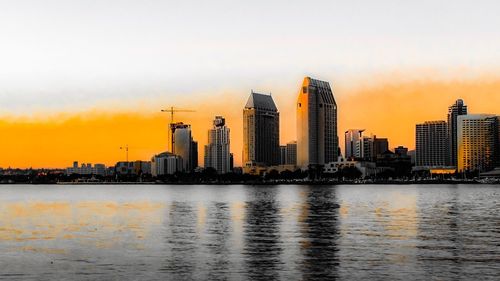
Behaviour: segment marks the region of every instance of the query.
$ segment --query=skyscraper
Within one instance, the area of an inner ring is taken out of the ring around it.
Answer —
[[[448,134],[447,123],[444,121],[427,121],[422,124],[416,124],[416,166],[446,166],[449,160],[448,145]]]
[[[208,131],[208,143],[205,147],[204,160],[205,164],[205,168],[211,167],[215,169],[220,174],[228,173],[230,170],[230,130],[225,124],[225,119],[221,116],[216,116],[213,122],[213,128]]]
[[[328,82],[313,79],[309,77],[305,77],[298,96],[297,105],[297,165],[303,169],[313,168],[317,169],[326,163],[336,161],[338,156],[337,114],[337,106],[332,91]]]
[[[364,129],[351,129],[345,132],[345,158],[348,159],[361,159],[363,156],[363,137],[362,133],[364,132]]]
[[[449,107],[448,112],[448,148],[449,152],[448,163],[449,166],[457,166],[457,130],[458,132],[457,123],[457,117],[461,115],[467,115],[467,107],[461,99],[458,99],[454,104]]]
[[[183,160],[183,164],[182,171],[189,172],[195,169],[197,165],[197,160],[198,156],[197,149],[197,143],[193,139],[190,125],[179,122],[179,123],[174,124],[174,150],[176,155],[180,156]]]
[[[498,126],[499,122],[499,117],[488,114],[479,114],[475,115],[462,115],[457,117],[457,128],[458,126],[457,141],[458,146],[457,153],[458,172],[471,171],[475,171],[484,172],[492,169],[498,164],[499,148],[499,130]]]
[[[271,95],[263,95],[252,91],[243,111],[243,139],[244,143],[243,152],[243,164],[251,163],[259,166],[268,166],[279,165],[280,161],[279,138],[279,113]]]

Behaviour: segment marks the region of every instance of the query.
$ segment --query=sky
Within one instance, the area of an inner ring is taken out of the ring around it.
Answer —
[[[131,159],[146,160],[165,149],[168,117],[159,110],[171,106],[193,109],[195,113],[178,114],[177,121],[190,122],[201,151],[214,115],[224,115],[231,129],[232,139],[231,147],[238,164],[241,160],[242,134],[242,109],[251,90],[272,94],[281,113],[281,144],[295,139],[295,102],[303,76],[309,76],[331,82],[339,108],[339,135],[342,141],[343,131],[352,128],[365,128],[366,132],[389,138],[390,146],[404,145],[413,148],[415,123],[427,120],[445,119],[448,105],[458,98],[464,98],[472,113],[500,113],[496,105],[500,100],[500,18],[496,14],[500,7],[497,1],[179,1],[125,0],[115,1],[71,0],[0,0],[0,167],[66,167],[74,161],[112,164],[125,158],[119,147],[129,144]]]

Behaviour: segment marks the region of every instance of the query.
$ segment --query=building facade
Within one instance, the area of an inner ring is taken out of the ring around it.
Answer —
[[[498,164],[499,154],[499,117],[487,114],[479,114],[475,115],[460,115],[457,119],[457,168],[459,172],[474,171],[483,172],[491,170]]]
[[[286,145],[280,145],[280,165],[285,165],[286,163],[286,153],[287,149]]]
[[[153,177],[168,175],[173,175],[174,173],[182,171],[183,165],[183,159],[179,156],[176,155],[169,152],[164,152],[159,154],[152,157],[151,162],[151,173]]]
[[[222,174],[230,172],[230,167],[231,163],[230,156],[230,130],[225,124],[225,119],[221,116],[216,116],[213,122],[213,128],[208,131],[208,142],[205,146],[204,160],[204,164],[205,168],[211,167],[215,169],[220,174]]]
[[[337,114],[337,105],[335,100],[329,83],[327,82],[305,77],[297,99],[297,166],[303,169],[318,169],[326,163],[336,161],[338,156]]]
[[[197,146],[197,142],[194,141],[192,135],[191,126],[187,124],[180,123],[176,123],[174,126],[174,150],[176,155],[180,156],[183,160],[183,164],[182,171],[186,172],[190,172],[194,170],[197,166],[198,159]]]
[[[354,160],[355,159],[360,159],[364,157],[363,139],[363,135],[364,129],[350,129],[345,132],[345,158],[348,159]]]
[[[285,165],[291,165],[296,166],[297,164],[297,142],[295,141],[291,141],[286,144],[286,150]]]
[[[106,168],[104,164],[97,164],[93,165],[89,163],[85,164],[86,163],[82,163],[80,167],[78,161],[74,161],[72,167],[70,167],[66,168],[66,174],[69,175],[73,174],[84,175],[94,175],[105,176],[106,174]]]
[[[458,99],[454,104],[449,107],[448,112],[448,118],[447,116],[448,125],[447,132],[449,156],[447,165],[456,167],[458,163],[457,158],[458,140],[457,142],[458,126],[458,116],[467,115],[467,107],[461,99]]]
[[[375,162],[378,156],[385,152],[389,150],[389,143],[387,138],[379,138],[378,139],[376,135],[368,137],[369,136],[363,136],[362,139],[362,152],[361,159],[365,160],[366,161],[370,161]]]
[[[120,175],[134,175],[151,174],[151,162],[147,161],[143,161],[137,160],[139,161],[120,161],[116,163],[114,169],[114,173]]]
[[[448,124],[444,121],[428,121],[416,125],[416,166],[441,167],[447,166],[449,162],[448,139]]]
[[[264,166],[268,166],[279,165],[280,161],[279,138],[279,113],[271,95],[263,95],[252,91],[243,111],[243,164],[246,165],[249,163],[253,165]]]

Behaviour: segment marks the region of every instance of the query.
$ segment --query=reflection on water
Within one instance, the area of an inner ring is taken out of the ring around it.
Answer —
[[[277,189],[265,187],[264,188],[256,187],[249,187],[247,190],[247,200],[245,210],[246,214],[244,236],[245,243],[244,252],[246,263],[246,271],[249,278],[253,280],[275,280],[279,279],[279,274],[282,269],[283,261],[281,260],[282,244],[280,241],[280,227],[281,217],[279,207],[277,200]]]
[[[134,280],[312,280],[413,279],[421,280],[496,279],[500,272],[500,189],[494,186],[237,186],[128,186],[0,186],[0,279],[13,280],[95,279]]]
[[[337,221],[339,204],[338,206],[334,189],[319,187],[309,187],[305,192],[305,201],[303,207],[303,215],[301,218],[302,222],[300,231],[302,235],[301,247],[303,256],[302,268],[301,269],[303,275],[302,280],[331,280],[336,279],[338,262],[336,254],[337,250],[336,240],[338,239],[338,225]]]

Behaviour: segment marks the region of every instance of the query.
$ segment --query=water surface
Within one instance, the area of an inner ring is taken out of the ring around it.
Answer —
[[[390,186],[374,185],[310,186],[235,186],[85,185],[58,186],[2,185],[0,189],[0,278],[11,280],[59,280],[63,279],[80,280],[96,279],[109,280],[373,280],[401,279],[414,280],[444,280],[497,279],[500,274],[500,187],[483,185],[425,185]]]

